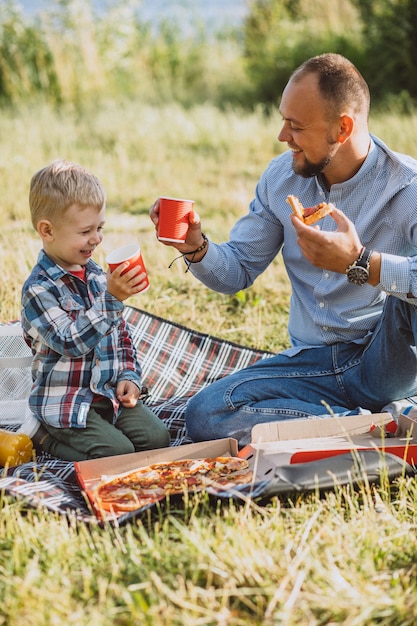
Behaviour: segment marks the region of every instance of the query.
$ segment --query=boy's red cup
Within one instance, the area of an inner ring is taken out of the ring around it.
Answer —
[[[162,241],[167,241],[181,243],[185,242],[189,226],[189,213],[193,210],[194,202],[193,200],[165,197],[159,197],[159,212],[158,235],[158,239]]]
[[[120,265],[129,260],[129,266],[122,272],[121,276],[134,267],[138,268],[137,274],[146,272],[146,284],[144,288],[140,290],[140,294],[148,290],[150,285],[148,275],[143,260],[140,245],[134,243],[133,244],[129,244],[116,249],[106,256],[106,261],[109,266],[111,273]]]

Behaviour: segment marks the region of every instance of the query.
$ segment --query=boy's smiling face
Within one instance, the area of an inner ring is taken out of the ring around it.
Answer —
[[[42,220],[38,223],[38,232],[42,239],[45,252],[51,260],[67,271],[75,271],[86,265],[96,247],[103,241],[103,229],[105,222],[105,206],[100,209],[90,206],[85,207],[74,204],[68,208],[58,221]]]

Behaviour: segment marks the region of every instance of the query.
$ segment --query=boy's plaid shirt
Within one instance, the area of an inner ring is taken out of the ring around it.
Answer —
[[[38,262],[25,282],[22,291],[22,324],[24,336],[34,355],[32,370],[33,384],[29,403],[32,411],[38,419],[55,427],[85,427],[87,414],[95,394],[108,397],[114,405],[114,423],[117,419],[119,404],[115,394],[116,384],[121,380],[130,380],[140,388],[141,380],[141,370],[128,328],[122,314],[125,305],[106,291],[106,274],[92,259],[87,263],[85,282],[52,262],[42,249],[39,255]]]

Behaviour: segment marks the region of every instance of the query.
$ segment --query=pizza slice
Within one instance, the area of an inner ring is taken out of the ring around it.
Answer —
[[[291,207],[294,214],[306,224],[310,225],[315,223],[327,215],[331,213],[334,208],[333,204],[323,202],[313,207],[304,208],[304,207],[296,195],[289,195],[286,200]]]

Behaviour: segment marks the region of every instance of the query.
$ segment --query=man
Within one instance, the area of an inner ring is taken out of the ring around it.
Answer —
[[[248,214],[239,220],[232,230],[229,242],[218,245],[205,240],[198,215],[192,219],[186,243],[174,246],[180,251],[194,276],[211,289],[224,293],[234,293],[251,285],[281,250],[292,288],[289,327],[291,348],[212,384],[190,400],[186,414],[186,425],[194,441],[233,436],[243,445],[249,441],[251,429],[256,423],[288,419],[326,416],[330,413],[342,416],[368,411],[377,412],[388,403],[417,394],[417,315],[417,161],[395,153],[369,133],[368,122],[370,97],[367,84],[351,62],[338,54],[323,54],[308,60],[294,72],[283,92],[280,108],[283,123],[278,140],[287,143],[289,150],[272,160],[258,183]],[[293,214],[285,199],[291,194],[297,196],[306,208],[328,201],[337,207],[316,226],[307,226]],[[158,224],[158,202],[151,209],[151,219]]]

